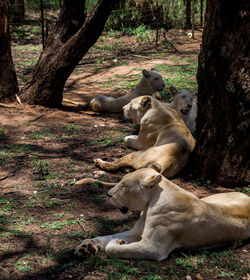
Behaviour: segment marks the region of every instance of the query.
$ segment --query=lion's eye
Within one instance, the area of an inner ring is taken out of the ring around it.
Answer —
[[[157,76],[155,79],[156,80],[158,80]]]

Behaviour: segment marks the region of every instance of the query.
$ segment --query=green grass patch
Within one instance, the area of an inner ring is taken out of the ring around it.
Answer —
[[[238,188],[240,187],[235,188],[236,191],[241,192],[246,194],[250,194],[250,186],[246,187]]]
[[[44,139],[47,137],[51,138],[54,137],[54,134],[47,130],[41,129],[43,130],[37,130],[28,134],[28,137],[33,140]]]
[[[88,146],[93,146],[97,145],[102,146],[108,146],[106,147],[114,146],[115,144],[113,140],[109,138],[105,138],[98,140],[94,141],[90,141],[85,144]]]
[[[182,65],[174,65],[164,64],[156,65],[156,69],[163,75],[167,75],[169,77],[165,80],[166,84],[166,87],[174,86],[178,89],[182,89],[193,90],[197,92],[198,87],[196,79],[197,67],[197,63],[192,63],[194,64]]]
[[[51,223],[47,222],[44,223],[39,227],[44,228],[48,228],[52,230],[60,230],[73,224],[77,224],[79,222],[84,222],[84,218],[79,219],[81,220],[70,219],[62,221],[56,221]]]

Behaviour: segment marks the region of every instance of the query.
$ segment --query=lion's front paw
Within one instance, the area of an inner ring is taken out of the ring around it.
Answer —
[[[117,169],[116,163],[115,165],[114,163],[105,161],[99,158],[96,159],[94,159],[94,161],[96,165],[97,166],[102,169],[109,171],[113,171]]]
[[[85,256],[89,254],[94,254],[94,255],[102,248],[98,245],[97,245],[95,241],[91,239],[85,239],[80,245],[76,247],[74,254],[78,256]]]
[[[124,139],[125,144],[128,146],[132,146],[133,148],[133,145],[138,138],[138,136],[136,135],[128,135],[130,136],[126,136]]]
[[[102,167],[105,163],[106,162],[99,158],[96,159],[94,159],[94,161],[96,165],[97,166],[101,168],[102,168]]]

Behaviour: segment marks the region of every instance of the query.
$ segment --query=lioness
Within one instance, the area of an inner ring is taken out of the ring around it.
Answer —
[[[197,106],[197,104],[195,100],[194,101],[194,96],[192,92],[185,90],[178,90],[175,88],[171,86],[170,91],[173,97],[171,102],[167,105],[172,108],[179,112],[180,115],[188,128],[193,133],[196,129]]]
[[[93,111],[100,111],[114,113],[118,112],[122,112],[123,106],[130,102],[134,98],[144,95],[153,95],[157,91],[161,91],[165,88],[165,84],[162,77],[154,68],[149,71],[145,69],[142,72],[143,76],[139,83],[136,87],[132,92],[120,97],[116,98],[109,96],[97,95],[90,101],[89,106]]]
[[[175,176],[185,165],[195,145],[195,140],[179,115],[174,109],[170,108],[151,96],[142,96],[134,99],[124,107],[125,116],[133,121],[135,125],[140,124],[139,136],[133,135],[125,137],[125,142],[130,146],[140,151],[133,152],[119,159],[109,162],[98,159],[94,160],[97,166],[105,170],[112,171],[122,168],[132,167],[134,169],[138,169],[147,167],[151,164],[157,166],[159,172],[169,178]]]
[[[108,195],[112,204],[120,209],[121,213],[125,213],[129,210],[137,210],[142,211],[142,215],[131,230],[121,233],[84,240],[75,250],[75,254],[80,256],[90,253],[97,253],[100,248],[104,249],[109,256],[117,258],[127,258],[132,259],[139,258],[156,260],[160,261],[168,257],[169,253],[176,248],[182,247],[191,248],[196,248],[216,246],[228,243],[237,240],[250,238],[250,197],[244,194],[235,192],[224,193],[212,195],[202,199],[176,185],[151,168],[144,168],[124,176],[118,184],[108,191]]]

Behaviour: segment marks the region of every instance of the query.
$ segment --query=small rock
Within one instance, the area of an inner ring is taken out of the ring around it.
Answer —
[[[192,280],[191,276],[187,275],[189,276],[186,276],[186,280]]]
[[[210,184],[212,183],[211,180],[206,180],[208,181],[205,183]]]
[[[202,276],[198,273],[197,275],[196,273],[195,279],[198,280],[204,280]]]

